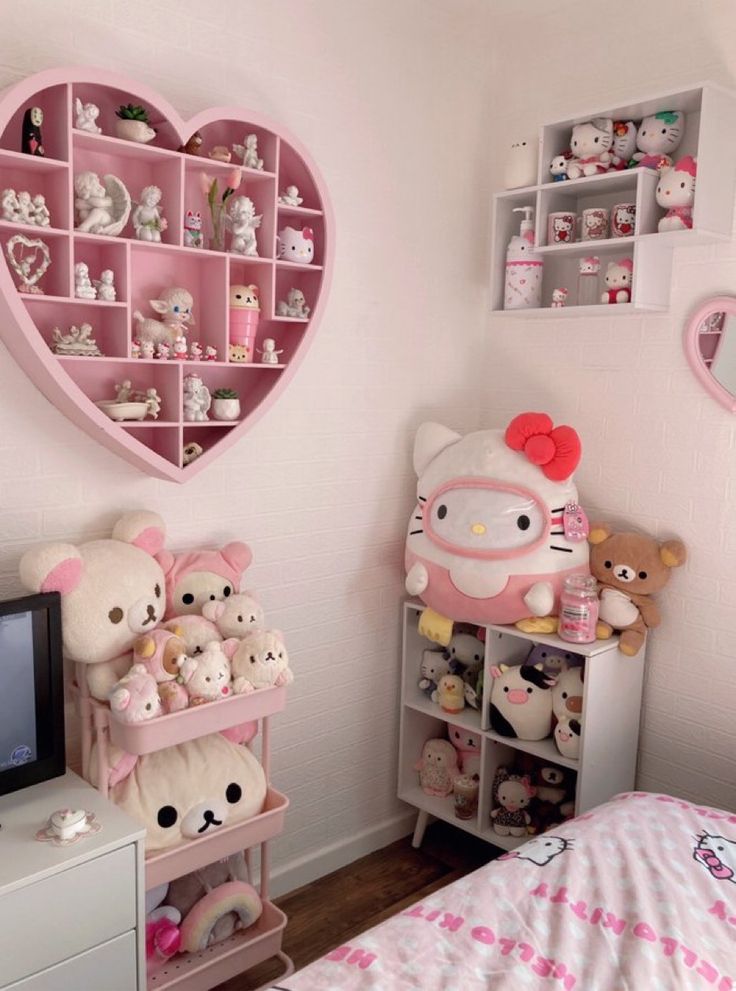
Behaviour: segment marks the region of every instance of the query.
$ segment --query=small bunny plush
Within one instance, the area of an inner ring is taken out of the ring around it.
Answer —
[[[128,673],[112,688],[109,697],[111,710],[118,720],[125,723],[136,723],[156,717],[162,713],[161,702],[159,698],[157,682],[143,664],[134,664]]]
[[[289,666],[289,658],[280,633],[276,631],[255,630],[241,641],[232,659],[233,687],[236,694],[245,694],[257,689],[275,686],[281,687],[293,683],[293,674]]]
[[[196,657],[185,657],[180,665],[181,677],[188,693],[191,705],[228,698],[232,693],[230,662],[219,643],[213,642],[206,646],[203,652]]]
[[[231,596],[223,601],[207,601],[202,608],[202,616],[216,626],[220,634],[224,639],[233,638],[242,639],[254,630],[263,629],[264,623],[264,613],[262,608],[252,592],[242,592]]]

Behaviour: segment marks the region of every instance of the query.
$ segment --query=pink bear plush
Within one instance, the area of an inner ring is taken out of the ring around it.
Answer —
[[[252,553],[249,547],[241,542],[231,542],[220,550],[201,550],[175,555],[164,549],[155,555],[164,572],[166,583],[166,619],[188,614],[200,614],[205,603],[209,601],[224,600],[233,594],[239,592],[242,574],[251,563]]]
[[[186,657],[181,664],[181,675],[192,705],[228,698],[232,693],[230,661],[223,651],[221,644],[214,642],[207,645],[204,651],[196,658]]]
[[[162,709],[156,680],[142,664],[134,664],[128,673],[113,688],[109,697],[111,710],[119,721],[126,723],[135,723],[153,718],[161,714]]]

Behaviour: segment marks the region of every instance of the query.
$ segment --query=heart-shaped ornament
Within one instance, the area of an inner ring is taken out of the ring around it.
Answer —
[[[288,384],[310,344],[326,300],[333,259],[333,219],[323,180],[306,150],[280,127],[257,114],[232,108],[205,110],[187,122],[156,92],[125,77],[86,67],[41,72],[5,91],[0,100],[0,191],[30,193],[32,204],[22,219],[0,219],[0,242],[8,264],[0,266],[0,336],[31,380],[59,410],[108,448],[151,475],[179,482],[192,477],[232,444],[260,417]],[[133,391],[156,410],[156,418],[114,420],[102,410],[122,391]],[[26,141],[24,122],[31,107],[43,112],[30,115],[37,133],[33,142]]]

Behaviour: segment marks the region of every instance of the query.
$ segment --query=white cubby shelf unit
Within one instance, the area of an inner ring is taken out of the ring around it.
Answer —
[[[609,316],[637,312],[667,311],[669,305],[673,248],[731,239],[736,178],[736,94],[709,82],[679,91],[672,91],[613,108],[598,109],[543,126],[539,134],[538,184],[495,193],[492,232],[491,312],[508,316]],[[636,121],[663,110],[682,110],[686,116],[684,138],[673,156],[675,161],[689,154],[697,158],[697,178],[692,229],[659,233],[656,227],[665,210],[656,204],[657,171],[640,167],[555,183],[548,169],[552,158],[569,150],[572,125],[596,117]],[[536,237],[535,248],[544,261],[541,307],[512,310],[503,310],[506,249],[512,235],[519,233],[521,214],[512,212],[516,207],[533,207]],[[547,244],[547,223],[550,212],[569,211],[578,216],[589,207],[610,207],[623,202],[637,203],[635,234],[630,236],[556,244]],[[603,290],[607,263],[629,257],[633,259],[633,283],[630,303],[577,306],[578,262],[591,254],[600,257],[599,292]],[[550,307],[553,288],[568,288],[567,305],[557,308]]]
[[[467,707],[459,714],[446,713],[418,688],[423,650],[435,646],[418,632],[418,619],[426,606],[412,599],[404,603],[398,797],[419,811],[413,842],[418,848],[431,818],[443,820],[505,850],[513,849],[530,837],[501,836],[494,832],[491,820],[493,778],[499,766],[510,766],[519,751],[575,773],[575,816],[580,815],[618,793],[633,789],[635,783],[645,647],[633,659],[619,652],[617,637],[588,644],[569,644],[554,635],[525,634],[512,626],[485,626],[484,684],[480,711]],[[563,653],[572,651],[585,657],[584,692],[580,759],[564,758],[559,752],[551,736],[538,742],[506,738],[492,731],[489,720],[491,677],[490,670],[493,665],[523,663],[534,644],[547,644]],[[481,769],[477,817],[467,820],[455,818],[452,794],[444,799],[423,793],[415,767],[427,739],[447,737],[447,724],[457,724],[481,735]]]

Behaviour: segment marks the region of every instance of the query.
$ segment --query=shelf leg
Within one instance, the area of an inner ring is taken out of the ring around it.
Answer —
[[[283,963],[285,968],[282,974],[274,981],[270,981],[266,984],[260,986],[256,991],[271,991],[275,986],[278,987],[278,983],[292,975],[295,971],[295,967],[293,962],[289,956],[280,950],[275,956]]]
[[[421,809],[418,814],[417,820],[412,840],[412,847],[417,849],[421,846],[426,828],[429,822],[429,813]]]

